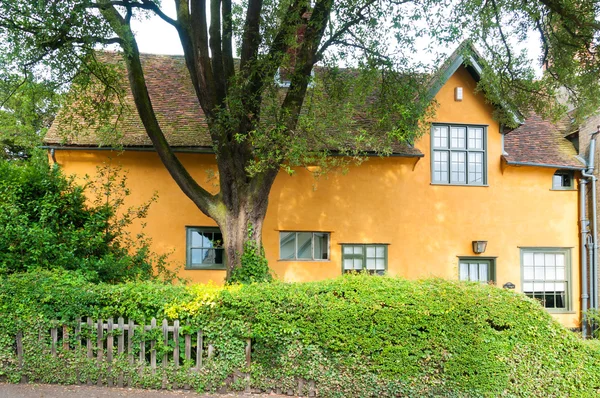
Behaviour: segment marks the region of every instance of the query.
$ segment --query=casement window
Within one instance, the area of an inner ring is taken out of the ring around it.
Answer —
[[[365,270],[374,274],[383,275],[387,269],[387,245],[369,244],[344,244],[342,247],[342,264],[344,272],[359,271]]]
[[[492,259],[487,259],[474,257],[472,258],[463,258],[459,259],[459,279],[462,281],[469,281],[485,283],[494,283],[496,278],[495,271],[495,261]]]
[[[487,184],[487,165],[486,146],[487,131],[486,126],[433,124],[431,132],[431,140],[432,154],[431,159],[432,183],[437,184],[464,185],[472,185],[479,186]]]
[[[540,301],[544,307],[552,311],[559,312],[570,311],[571,293],[570,249],[558,248],[521,248],[522,282],[522,291],[528,296],[536,299]]]
[[[312,261],[325,260],[329,260],[329,248],[330,234],[325,232],[284,232],[280,232],[280,260],[307,260]]]
[[[552,181],[552,190],[574,190],[574,175],[573,171],[567,170],[559,170],[554,173]]]
[[[224,259],[223,238],[219,228],[213,227],[187,227],[186,230],[187,239],[186,268],[195,269],[224,269]]]

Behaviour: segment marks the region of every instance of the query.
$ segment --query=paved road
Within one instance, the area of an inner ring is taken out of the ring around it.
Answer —
[[[118,397],[135,398],[230,398],[280,398],[285,396],[274,394],[229,394],[207,395],[186,391],[167,391],[147,390],[124,388],[115,388],[88,386],[70,386],[39,384],[10,384],[0,383],[0,398],[77,398],[81,397],[90,398],[114,398]]]

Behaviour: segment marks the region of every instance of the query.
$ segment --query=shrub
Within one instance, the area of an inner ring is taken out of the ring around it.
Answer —
[[[154,269],[164,270],[165,258],[153,255],[148,249],[149,243],[142,234],[134,239],[128,235],[126,229],[136,217],[143,218],[148,208],[149,203],[134,209],[122,209],[124,195],[128,194],[124,180],[117,171],[100,167],[98,176],[102,181],[91,182],[83,186],[76,184],[73,178],[65,177],[58,167],[50,167],[44,155],[27,162],[0,161],[0,275],[43,269],[63,269],[77,271],[96,281],[117,282],[132,279],[152,277]],[[95,189],[96,202],[88,205],[85,190]]]
[[[346,275],[337,279],[318,282],[290,284],[280,282],[220,287],[208,285],[178,286],[144,282],[115,285],[89,283],[80,276],[64,271],[11,275],[0,279],[0,313],[4,314],[0,337],[0,374],[19,375],[6,358],[14,356],[12,345],[17,328],[40,324],[56,317],[68,321],[82,315],[105,318],[121,316],[141,322],[152,317],[178,319],[193,329],[201,328],[219,351],[211,382],[201,378],[191,384],[199,390],[217,386],[235,369],[243,366],[243,340],[250,337],[253,342],[251,377],[253,387],[266,388],[295,385],[295,378],[314,379],[321,396],[544,396],[594,395],[600,391],[600,357],[597,346],[588,345],[556,322],[537,302],[517,293],[490,286],[441,280],[406,281],[398,278]],[[48,381],[67,383],[58,372]],[[33,377],[41,371],[33,366],[26,371]]]

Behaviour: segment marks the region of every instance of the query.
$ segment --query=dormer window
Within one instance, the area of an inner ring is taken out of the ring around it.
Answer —
[[[574,189],[574,175],[573,171],[565,170],[559,170],[554,173],[552,183],[552,189],[557,190],[570,190]]]

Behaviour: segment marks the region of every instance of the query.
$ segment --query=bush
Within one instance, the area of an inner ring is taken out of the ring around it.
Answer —
[[[41,273],[34,275],[14,275],[0,280],[0,313],[5,314],[0,339],[0,361],[11,353],[17,319],[21,322],[59,317],[69,320],[80,314],[106,318],[120,316],[140,320],[152,317],[178,319],[192,328],[201,328],[218,349],[217,387],[234,369],[243,367],[243,340],[250,337],[253,342],[251,381],[253,387],[264,388],[295,385],[295,378],[315,380],[320,396],[342,397],[415,396],[590,396],[600,392],[600,359],[597,346],[590,346],[560,325],[536,302],[521,294],[489,286],[440,280],[406,281],[398,278],[346,275],[334,280],[296,284],[274,283],[225,286],[167,286],[149,282],[117,285],[93,284],[64,273]],[[16,375],[14,368],[6,366],[0,373]],[[193,387],[204,391],[208,384],[198,381]],[[52,381],[62,382],[59,371]],[[33,376],[39,371],[32,367],[28,374]]]
[[[76,184],[73,179],[65,177],[58,167],[49,167],[44,154],[28,162],[0,161],[0,275],[43,269],[63,269],[77,271],[96,281],[118,282],[130,279],[147,278],[153,276],[153,268],[164,270],[165,257],[154,256],[148,249],[149,243],[142,234],[134,239],[127,235],[126,229],[136,217],[144,217],[149,204],[123,211],[123,197],[128,194],[125,187],[125,181],[116,171],[105,168],[99,169],[98,178],[103,180],[81,186]],[[96,194],[96,202],[90,205],[86,202],[86,188]]]

